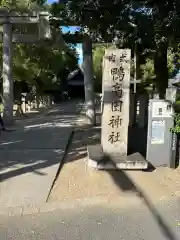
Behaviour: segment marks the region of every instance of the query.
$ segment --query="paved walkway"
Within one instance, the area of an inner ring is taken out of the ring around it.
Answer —
[[[87,145],[94,144],[100,140],[100,129],[97,127],[93,129],[87,128],[85,118],[83,127],[83,117],[81,117],[81,126],[77,128],[69,148],[68,154],[52,192],[49,202],[60,202],[66,204],[75,202],[81,205],[89,203],[90,204],[99,204],[99,205],[107,203],[117,207],[128,208],[134,204],[138,207],[145,207],[154,215],[158,215],[159,204],[165,206],[180,197],[176,194],[180,187],[178,185],[174,186],[173,191],[171,191],[169,183],[165,179],[171,172],[171,186],[176,181],[178,177],[174,178],[173,174],[177,174],[178,170],[174,170],[162,168],[158,168],[157,170],[151,172],[143,171],[97,171],[87,167]]]
[[[42,213],[35,215],[18,216],[6,218],[7,217],[0,217],[0,240],[61,240],[65,239],[70,240],[107,240],[111,239],[116,240],[180,240],[179,221],[180,217],[179,208],[179,201],[169,205],[158,205],[149,209],[142,203],[137,206],[126,203],[120,204],[119,206],[111,204],[103,204],[87,206],[87,205],[64,210],[58,209],[52,212]]]
[[[173,196],[172,192],[165,186],[165,181],[161,184],[158,177],[160,172],[164,169],[159,169],[156,171],[151,172],[139,171],[97,171],[87,167],[87,145],[95,144],[100,141],[100,128],[96,127],[93,129],[86,127],[86,118],[81,115],[81,124],[77,128],[72,140],[72,143],[69,148],[68,154],[55,185],[51,195],[49,201],[54,202],[63,202],[87,199],[90,201],[97,199],[110,202],[118,199],[124,201],[123,199],[135,199],[140,194],[154,203],[163,200],[170,200]]]
[[[180,223],[180,218],[179,197],[173,195],[169,188],[169,183],[162,177],[178,174],[178,170],[172,171],[164,168],[160,168],[153,172],[131,171],[96,171],[87,167],[86,160],[86,144],[95,144],[99,137],[99,128],[90,129],[85,126],[85,119],[83,116],[78,121],[79,127],[77,127],[67,157],[54,187],[46,209],[40,208],[38,214],[10,217],[0,216],[0,239],[4,240],[7,239],[32,239],[36,240],[43,239],[53,240],[62,239],[105,239],[150,240],[154,239],[163,240],[176,240],[180,239],[180,233],[179,229]],[[164,179],[164,181],[159,181],[159,178]],[[173,182],[175,177],[171,176]],[[175,179],[178,180],[178,175]]]
[[[24,208],[37,205],[45,202],[55,177],[61,161],[62,161],[69,138],[73,130],[76,120],[82,104],[75,102],[67,102],[53,108],[42,114],[38,115],[32,119],[23,119],[18,121],[15,127],[15,131],[9,132],[2,132],[0,138],[0,212],[5,210],[3,209],[7,207],[17,207]]]
[[[85,126],[83,116],[76,121],[81,126],[77,128],[71,145],[69,149],[69,154],[57,180],[51,196],[47,205],[42,206],[39,210],[34,212],[39,214],[8,217],[4,216],[0,216],[0,239],[4,240],[7,239],[32,239],[36,240],[43,239],[53,240],[62,239],[107,239],[150,240],[154,239],[163,240],[176,240],[180,239],[180,219],[179,184],[175,184],[178,180],[180,175],[179,170],[171,170],[164,168],[160,168],[153,172],[131,171],[96,171],[87,167],[86,160],[86,145],[95,143],[99,138],[99,132],[98,128],[90,129]],[[60,117],[60,109],[55,110],[38,120],[19,123],[18,127],[19,135],[23,131],[28,131],[33,135],[38,128],[43,137],[47,137],[49,142],[49,148],[47,152],[51,150],[57,151],[62,148],[51,148],[58,145],[56,141],[52,142],[52,136],[56,137],[60,136],[60,129],[69,128],[75,119],[75,114],[69,112]],[[26,174],[31,174],[32,178],[38,176],[35,182],[29,182],[26,186],[33,197],[34,193],[42,197],[44,183],[43,181],[47,176],[41,173],[49,174],[48,167],[32,167],[31,171],[22,174],[23,178],[20,175],[12,177],[11,185],[18,176],[22,179],[21,185],[16,185],[7,192],[12,199],[11,191],[15,194],[14,198],[17,202],[18,194],[22,196],[21,192],[27,193],[25,187]],[[49,166],[56,162],[46,155],[38,152],[43,151],[43,146],[48,146],[38,142],[39,138],[36,133],[37,140],[35,137],[33,143],[27,141],[28,146],[22,143],[21,153],[25,150],[28,152],[33,148],[45,165]],[[20,151],[18,145],[13,148],[13,144],[7,144],[7,140],[4,149],[12,151]],[[6,173],[6,169],[2,164],[1,168],[2,176]],[[29,162],[37,162],[35,153]],[[9,162],[9,168],[17,163]],[[4,139],[11,133],[4,133]],[[55,123],[55,127],[54,132],[51,123]],[[57,158],[61,160],[60,153]],[[25,164],[22,160],[23,169]],[[11,168],[11,172],[16,171]],[[8,178],[2,182],[7,182]],[[43,128],[46,133],[43,133]]]

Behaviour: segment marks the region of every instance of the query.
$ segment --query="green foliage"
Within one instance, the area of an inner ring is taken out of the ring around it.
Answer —
[[[48,90],[56,89],[56,90],[62,86],[61,82],[65,81],[68,73],[76,68],[78,63],[77,54],[73,47],[62,42],[61,44],[53,42],[58,38],[60,39],[61,33],[59,29],[58,32],[54,25],[51,26],[53,32],[55,33],[55,37],[52,41],[39,43],[31,45],[27,44],[18,44],[14,45],[13,60],[13,76],[15,84],[15,87],[21,88],[22,84],[19,84],[24,82],[28,85],[35,85],[39,92],[43,93],[43,91]],[[8,8],[11,10],[15,9],[17,11],[25,11],[31,9],[41,8],[45,7],[46,0],[19,0],[13,1],[9,0],[0,1],[0,6]],[[30,23],[28,26],[23,23],[23,32],[32,34],[33,29],[29,28]],[[2,43],[0,46],[0,63],[2,66]],[[19,93],[23,89],[18,89]],[[34,28],[33,24],[31,24],[33,27]],[[1,74],[2,77],[2,71]],[[1,81],[2,84],[2,78]]]
[[[174,120],[175,120],[175,124],[173,128],[170,129],[171,132],[178,134],[180,134],[180,113],[178,113],[177,115],[176,113]]]
[[[143,82],[149,84],[155,83],[155,84],[162,97],[167,86],[168,80],[174,70],[174,66],[173,62],[174,54],[172,50],[168,50],[169,48],[176,49],[180,41],[180,29],[179,25],[180,19],[180,0],[153,1],[123,0],[113,0],[105,2],[102,0],[68,0],[54,3],[51,8],[51,12],[54,16],[58,16],[61,20],[52,20],[52,27],[58,29],[64,20],[64,26],[69,22],[75,26],[79,25],[82,26],[82,33],[86,26],[89,32],[94,41],[98,41],[111,42],[116,39],[118,47],[129,47],[134,52],[136,44],[138,44],[138,50],[139,58],[138,67],[141,71],[141,77]],[[31,49],[28,47],[22,46],[18,49],[16,58],[14,60],[14,66],[15,80],[18,81],[23,77],[30,83],[34,82],[38,78],[41,83],[46,85],[50,83],[52,77],[58,73],[58,79],[62,82],[69,69],[75,68],[77,61],[75,52],[71,52],[70,47],[63,45],[62,49],[55,49],[51,46],[36,46]],[[11,6],[21,9],[31,9],[41,6],[45,6],[45,0],[17,0],[15,1],[5,0],[0,2],[1,6]],[[94,61],[94,70],[96,77],[96,85],[100,87],[102,78],[102,61],[105,45],[97,46],[94,49],[93,59]],[[67,34],[65,40],[70,39],[74,41],[71,36]],[[77,41],[82,37],[76,34]],[[178,57],[180,60],[180,54],[175,53]],[[44,60],[42,56],[47,56]],[[59,67],[57,64],[59,61]]]
[[[46,2],[46,0],[0,0],[0,5],[3,9],[4,8],[8,9],[12,11],[12,10],[25,11],[28,9],[37,9],[35,8],[43,6]]]
[[[54,89],[54,83],[59,89],[61,85],[61,82],[65,81],[70,71],[76,69],[78,62],[76,50],[66,45],[64,48],[56,47],[52,45],[43,44],[37,45],[16,44],[14,48],[13,61],[13,76],[14,82],[25,82],[29,85],[34,85],[42,91],[46,89]],[[0,53],[0,57],[2,54],[2,46],[1,44]],[[55,75],[56,77],[56,82],[53,81]],[[2,65],[2,57],[1,56],[0,62]]]
[[[119,47],[130,47],[134,53],[135,43],[138,43],[140,47],[140,58],[145,58],[142,68],[143,68],[143,81],[155,81],[157,89],[163,98],[168,82],[168,78],[173,70],[173,65],[169,64],[172,59],[167,59],[167,53],[168,47],[176,47],[180,39],[180,29],[179,25],[180,19],[180,0],[151,1],[125,0],[113,0],[105,3],[101,0],[94,1],[92,0],[68,0],[63,3],[58,3],[54,4],[52,12],[66,22],[74,23],[74,25],[79,25],[87,28],[93,39],[94,40],[111,42],[116,39]]]
[[[26,81],[26,83],[36,85],[40,90],[45,89],[53,87],[53,80],[54,76],[57,76],[57,80],[58,82],[62,81],[66,79],[67,75],[70,71],[75,69],[77,65],[77,58],[74,51],[66,46],[66,49],[56,48],[50,45],[49,46],[45,45],[28,45],[22,44],[16,46],[15,51],[13,62],[14,70],[13,72],[14,76],[14,81]],[[68,72],[65,70],[68,69]]]
[[[95,83],[95,87],[96,91],[101,91],[102,81],[102,66],[103,58],[105,51],[105,50],[107,47],[107,45],[103,45],[104,44],[100,45],[94,45],[93,52],[93,65],[94,73],[96,78]]]
[[[142,81],[150,84],[152,83],[154,78],[155,78],[154,69],[153,60],[149,58],[147,59],[146,60],[145,64],[143,64],[141,65]]]
[[[168,67],[169,77],[171,77],[175,69],[174,61],[175,55],[172,49],[170,49],[169,48],[167,57],[168,63]]]
[[[153,59],[148,57],[147,59],[146,57],[145,63],[140,66],[141,67],[142,81],[146,83],[152,84],[154,82],[156,75],[155,77],[154,66],[154,61]],[[169,77],[171,77],[175,67],[173,62],[174,60],[174,54],[172,50],[173,49],[169,49],[167,55],[167,64],[169,75]]]

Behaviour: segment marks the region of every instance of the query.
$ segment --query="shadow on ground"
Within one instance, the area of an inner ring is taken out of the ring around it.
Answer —
[[[166,223],[161,216],[158,211],[153,204],[152,204],[150,199],[149,199],[141,188],[127,175],[126,171],[114,170],[110,171],[106,171],[110,176],[113,180],[114,184],[122,191],[125,192],[129,192],[133,193],[143,201],[145,205],[149,210],[154,218],[155,221],[158,225],[161,231],[166,238],[166,239],[173,240],[177,240],[177,239],[174,234]],[[82,127],[77,128],[71,145],[69,149],[68,156],[65,160],[64,163],[65,164],[87,157],[87,145],[93,145],[100,142],[100,127],[94,127],[90,129],[87,125],[85,125]],[[99,121],[98,124],[99,126]]]
[[[72,131],[74,126],[75,120],[81,109],[81,104],[78,102],[67,102],[61,106],[57,106],[52,109],[43,117],[39,119],[27,119],[16,124],[15,129],[17,131],[9,132],[2,132],[0,136],[0,183],[10,178],[18,176],[24,174],[32,172],[38,175],[44,175],[43,169],[56,164],[59,163],[62,158],[68,139]]]
[[[137,186],[135,184],[126,173],[125,171],[117,171],[113,170],[115,171],[108,171],[108,172],[116,185],[121,189],[121,190],[126,191],[134,192],[144,203],[151,213],[153,215],[154,219],[159,226],[166,239],[173,240],[177,240],[177,239],[174,234],[171,230],[169,226],[168,226],[160,215],[155,207],[148,198],[142,190]]]
[[[31,109],[31,112],[27,112],[23,114],[25,115],[20,114],[16,115],[18,114],[14,115],[14,120],[16,121],[28,118],[33,118],[45,112],[46,111],[47,111],[47,107],[40,107],[42,108],[37,108]],[[49,109],[53,109],[53,106],[49,107],[48,108]]]

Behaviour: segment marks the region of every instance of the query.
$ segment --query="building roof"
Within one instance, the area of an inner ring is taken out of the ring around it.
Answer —
[[[77,74],[81,72],[83,75],[83,71],[82,73],[81,69],[77,68],[79,69],[76,69],[69,74],[67,78],[68,82],[70,79],[71,81],[73,77],[74,78]]]

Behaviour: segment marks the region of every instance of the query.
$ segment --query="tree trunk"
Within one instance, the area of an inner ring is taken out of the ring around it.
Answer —
[[[154,58],[154,69],[156,77],[156,87],[159,94],[160,99],[164,99],[165,97],[166,89],[168,86],[168,74],[167,57],[167,47],[168,47],[167,43],[160,43],[160,44],[156,46],[156,50]]]
[[[90,36],[86,36],[84,40],[83,47],[83,63],[84,81],[85,95],[86,111],[86,115],[88,119],[88,123],[93,126],[96,124],[95,106],[94,95],[94,87],[93,80],[94,82],[93,75],[92,56],[92,43],[90,38],[88,37]]]
[[[3,91],[4,109],[3,116],[5,124],[7,125],[11,125],[13,122],[13,87],[12,68],[12,53],[13,49],[12,40],[12,25],[7,23],[8,24],[4,23],[6,24],[3,24],[3,67],[3,74],[2,72],[3,78]]]
[[[141,79],[142,74],[141,70],[141,66],[140,59],[141,55],[139,47],[139,43],[138,45],[137,43],[135,52],[136,54],[136,79],[137,77],[136,81],[137,80]]]

